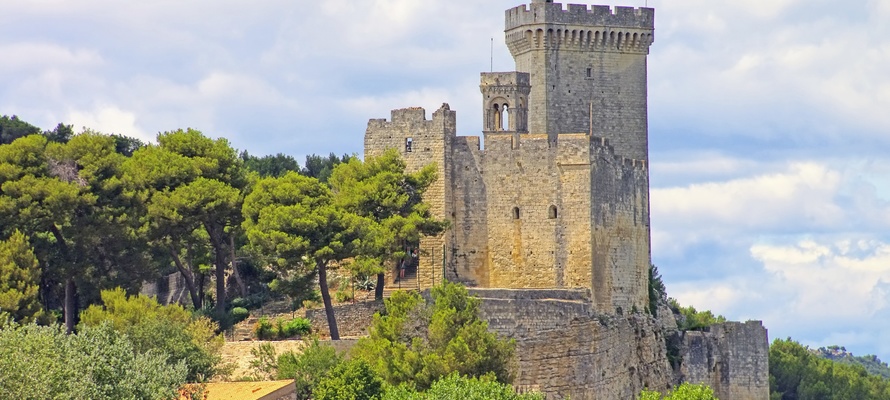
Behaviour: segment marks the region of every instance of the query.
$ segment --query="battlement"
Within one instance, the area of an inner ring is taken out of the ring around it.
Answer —
[[[651,8],[615,7],[614,10],[609,6],[596,5],[589,7],[582,4],[568,4],[564,10],[562,3],[533,2],[532,4],[519,6],[506,11],[506,21],[505,26],[507,31],[516,28],[528,25],[541,24],[556,24],[632,28],[646,29],[650,30],[654,29],[654,18],[655,10]]]
[[[391,110],[391,118],[388,122],[385,118],[370,119],[368,123],[368,128],[378,129],[407,124],[416,124],[438,120],[444,118],[452,124],[453,126],[456,120],[456,114],[446,102],[441,107],[433,113],[431,121],[426,118],[426,110],[422,107],[410,107]]]
[[[481,86],[523,86],[527,87],[530,86],[530,77],[528,73],[525,73],[512,71],[510,72],[499,72],[481,73]]]

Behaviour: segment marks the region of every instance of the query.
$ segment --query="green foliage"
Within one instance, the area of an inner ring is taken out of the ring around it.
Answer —
[[[20,119],[14,115],[11,117],[4,115],[0,117],[0,145],[4,144],[8,144],[19,138],[40,133],[40,129]]]
[[[277,339],[279,335],[278,328],[275,324],[266,317],[261,317],[257,322],[254,327],[253,331],[256,338],[260,340],[268,340]]]
[[[253,379],[258,380],[267,380],[276,379],[279,368],[277,360],[275,347],[268,343],[264,343],[250,350],[253,357],[254,358],[248,362],[254,372]],[[292,379],[292,377],[282,378],[285,379]]]
[[[312,393],[314,400],[367,400],[378,399],[382,391],[382,381],[370,368],[367,363],[361,360],[350,360],[340,363],[331,369],[330,373],[319,381]]]
[[[99,289],[122,286],[132,290],[153,273],[142,241],[137,239],[135,228],[139,213],[135,200],[122,186],[122,167],[125,157],[114,151],[114,140],[109,136],[87,131],[72,138],[66,143],[50,143],[44,136],[36,135],[27,136],[7,145],[0,145],[0,237],[8,237],[15,228],[26,235],[43,270],[41,296],[59,305],[59,293],[65,292],[66,323],[71,330],[76,316],[76,295],[80,293],[80,303],[87,304],[97,300]]]
[[[24,234],[16,230],[8,240],[0,242],[0,311],[4,311],[15,321],[21,323],[29,323],[45,316],[38,298],[38,288],[40,276],[40,271],[37,260]]]
[[[512,371],[515,343],[511,340],[498,339],[497,335],[487,330],[487,323],[478,317],[479,300],[469,296],[465,287],[457,284],[448,283],[431,289],[432,304],[428,304],[416,293],[396,292],[386,302],[386,315],[375,315],[368,338],[361,338],[353,350],[353,356],[369,363],[374,371],[388,383],[394,385],[411,382],[420,390],[429,388],[436,380],[453,373],[474,377],[492,374],[498,382],[507,383],[512,381]]]
[[[845,364],[856,365],[860,365],[866,369],[869,373],[890,379],[890,368],[887,363],[882,361],[876,355],[855,356],[851,353],[847,352],[843,346],[833,346],[823,347],[816,350],[816,354],[821,357]]]
[[[244,202],[243,211],[244,221],[243,226],[252,247],[259,253],[265,252],[273,260],[273,264],[283,275],[302,276],[317,273],[320,290],[324,304],[332,339],[339,339],[333,308],[327,284],[327,266],[331,261],[342,260],[350,256],[354,241],[358,240],[353,226],[354,216],[335,206],[330,189],[316,179],[290,172],[279,178],[265,178],[258,181]]]
[[[453,373],[433,383],[429,390],[425,392],[418,392],[405,385],[401,385],[390,389],[380,398],[384,400],[509,400],[542,400],[546,397],[540,393],[517,394],[511,385],[497,382],[489,375],[478,377],[463,377],[457,374]]]
[[[381,299],[383,292],[383,274],[388,266],[393,269],[398,261],[408,257],[405,246],[418,246],[422,236],[439,234],[447,227],[447,222],[438,220],[430,212],[429,205],[421,200],[427,188],[437,179],[435,164],[430,164],[413,174],[405,173],[406,164],[394,148],[377,157],[369,157],[364,161],[354,158],[335,167],[329,182],[335,195],[336,205],[346,211],[359,217],[352,226],[360,233],[361,241],[355,243],[355,257],[349,266],[355,275],[378,275],[375,297]]]
[[[663,397],[660,393],[652,391],[644,390],[640,395],[639,400],[718,400],[711,388],[703,384],[696,384],[684,383]]]
[[[282,338],[291,338],[306,335],[311,332],[311,323],[307,318],[298,317],[288,321],[279,320],[279,333]]]
[[[186,366],[182,363],[168,363],[164,355],[154,351],[144,353],[138,351],[126,336],[113,329],[111,325],[107,323],[100,326],[85,328],[75,335],[66,335],[59,326],[43,327],[35,325],[7,325],[0,327],[0,398],[11,399],[178,399],[177,390],[186,380]]]
[[[265,317],[259,319],[254,327],[254,335],[261,340],[276,340],[287,339],[306,335],[311,332],[311,323],[308,319],[300,317],[295,318],[289,321],[282,319],[278,319],[274,322]]]
[[[698,311],[692,306],[682,307],[675,299],[671,298],[669,302],[671,308],[680,314],[681,317],[678,320],[678,326],[680,330],[704,330],[712,325],[726,322],[726,318],[721,315],[715,316],[710,310]]]
[[[344,360],[333,347],[319,344],[318,339],[314,339],[303,349],[302,353],[286,352],[279,356],[277,362],[277,379],[295,379],[297,398],[302,399],[311,398],[313,391],[324,378],[328,376],[333,369]]]
[[[305,167],[300,172],[302,175],[315,178],[324,183],[327,183],[333,171],[337,165],[347,162],[354,157],[345,154],[340,157],[336,156],[333,152],[326,157],[313,154],[306,156],[306,160]]]
[[[667,303],[667,292],[662,278],[657,268],[654,264],[650,264],[648,275],[648,297],[649,299],[647,311],[653,316],[658,317],[657,311],[659,303]]]
[[[233,320],[233,324],[236,324],[248,318],[250,313],[246,308],[240,307],[234,307],[231,311],[231,315]]]
[[[223,337],[215,334],[216,324],[203,317],[196,317],[178,305],[161,306],[154,298],[143,296],[127,296],[123,290],[117,289],[112,291],[103,291],[101,295],[104,306],[92,305],[81,314],[81,327],[94,327],[107,323],[117,331],[127,335],[131,340],[136,351],[143,354],[153,352],[165,355],[170,363],[184,363],[188,372],[187,379],[192,382],[206,380],[217,374],[221,358],[220,352],[224,341]]]
[[[280,153],[273,155],[267,155],[262,157],[252,156],[246,151],[242,151],[239,157],[243,160],[245,168],[256,173],[261,177],[279,177],[288,172],[301,172],[300,167],[297,161],[291,156]]]
[[[775,339],[770,347],[769,360],[771,398],[787,400],[808,399],[890,399],[890,381],[876,375],[869,374],[863,366],[846,364],[822,358],[806,347],[788,338],[787,340]]]

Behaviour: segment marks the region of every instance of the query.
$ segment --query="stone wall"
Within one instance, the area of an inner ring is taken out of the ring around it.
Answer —
[[[366,132],[364,145],[366,157],[377,156],[389,149],[397,149],[406,163],[406,170],[413,173],[432,163],[436,166],[438,178],[427,190],[424,196],[424,201],[429,204],[431,213],[441,219],[450,218],[453,212],[452,195],[452,167],[451,153],[456,131],[456,115],[447,104],[443,104],[438,110],[433,113],[432,119],[427,120],[424,108],[414,107],[392,110],[390,122],[384,119],[373,119],[369,121]],[[417,278],[422,287],[430,287],[435,280],[441,282],[443,272],[442,261],[444,256],[450,264],[449,254],[445,249],[451,247],[448,236],[443,234],[437,237],[423,238],[421,242]],[[388,282],[392,282],[392,270],[386,274]]]
[[[370,302],[359,302],[352,304],[347,304],[334,306],[338,329],[341,337],[351,337],[364,336],[368,334],[368,328],[373,320],[374,314],[386,310],[382,302],[372,301]],[[330,337],[330,332],[324,308],[310,309],[305,311],[305,317],[311,321],[313,332],[325,337]]]
[[[164,305],[173,304],[191,305],[192,303],[185,281],[181,274],[177,272],[159,278],[151,282],[144,282],[139,294],[151,297],[156,297],[159,303]]]
[[[482,299],[481,313],[491,329],[502,335],[516,339],[519,371],[515,384],[520,387],[536,388],[545,393],[548,399],[633,399],[643,388],[666,389],[672,385],[672,372],[666,356],[664,336],[654,319],[648,315],[616,316],[599,315],[594,312],[588,290],[530,290],[472,289],[471,294]]]
[[[682,332],[680,336],[680,351],[681,361],[678,380],[694,383],[704,383],[711,387],[719,399],[744,400],[761,400],[769,398],[769,364],[768,360],[769,346],[767,332],[760,321],[749,321],[744,323],[738,322],[729,322],[712,326],[708,332]]]
[[[606,140],[598,144],[594,142],[591,149],[591,184],[593,188],[591,196],[591,224],[594,277],[592,283],[594,296],[598,309],[604,312],[628,312],[635,308],[642,311],[648,302],[648,269],[651,264],[648,172],[645,162],[615,157]]]

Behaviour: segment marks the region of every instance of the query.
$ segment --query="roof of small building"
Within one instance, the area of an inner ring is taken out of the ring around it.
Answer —
[[[266,396],[274,394],[275,399],[295,392],[294,380],[281,380],[279,381],[239,382],[221,382],[207,383],[204,390],[204,400],[257,400],[262,399]],[[183,400],[188,398],[182,397]]]

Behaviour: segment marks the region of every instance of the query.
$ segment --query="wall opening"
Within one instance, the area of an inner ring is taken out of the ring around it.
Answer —
[[[405,143],[405,151],[408,152],[412,152],[413,142],[413,138],[411,137],[407,137]]]
[[[514,220],[518,220],[520,217],[520,210],[518,207],[514,207],[512,212],[513,218]]]
[[[548,213],[549,218],[552,219],[556,219],[558,216],[558,211],[556,206],[555,205],[551,205],[549,208]]]
[[[502,130],[503,123],[502,120],[502,114],[501,109],[499,104],[495,103],[493,106],[493,125],[491,128],[492,131],[498,131]]]
[[[507,103],[503,104],[503,114],[502,121],[503,125],[502,125],[500,130],[511,130],[510,127],[510,112],[509,108]]]
[[[592,68],[588,67],[586,70],[586,76],[587,78],[591,78],[592,76]]]

